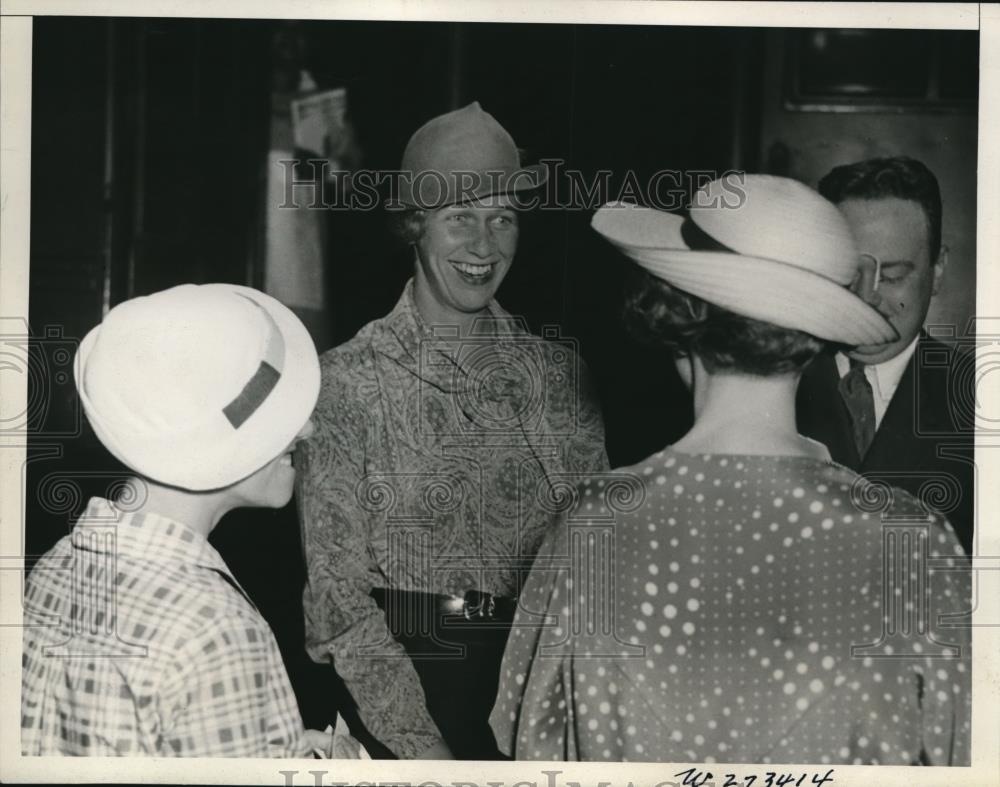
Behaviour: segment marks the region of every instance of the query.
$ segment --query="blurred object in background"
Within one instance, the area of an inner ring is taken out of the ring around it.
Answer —
[[[977,96],[978,46],[973,45],[975,36],[963,31],[837,29],[794,30],[788,34],[785,105],[790,109],[843,112],[974,111]]]
[[[275,30],[272,43],[270,143],[266,168],[266,188],[262,207],[264,228],[264,290],[294,310],[307,326],[318,348],[323,349],[331,342],[332,317],[326,297],[325,259],[329,253],[324,215],[325,172],[331,164],[324,150],[332,147],[327,137],[341,138],[346,105],[346,92],[341,89],[320,93],[311,72],[306,68],[307,44],[299,24],[286,21]]]
[[[296,152],[302,157],[320,158],[326,161],[323,172],[325,178],[334,179],[351,165],[357,165],[360,154],[352,126],[347,119],[347,92],[343,87],[330,90],[311,93],[291,101],[292,120]],[[303,83],[310,78],[308,71],[302,71]]]

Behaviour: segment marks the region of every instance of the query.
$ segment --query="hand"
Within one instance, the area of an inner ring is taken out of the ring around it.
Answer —
[[[307,729],[304,733],[303,739],[309,751],[327,759],[333,758],[333,742],[334,738],[332,732],[324,732],[317,730]]]
[[[414,759],[433,760],[448,760],[455,759],[447,745],[443,740],[440,739],[419,755]]]

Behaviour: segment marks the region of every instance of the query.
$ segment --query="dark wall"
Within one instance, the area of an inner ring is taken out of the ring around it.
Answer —
[[[128,474],[100,445],[83,418],[70,373],[75,344],[100,320],[105,310],[123,300],[185,282],[257,283],[259,180],[267,145],[269,51],[273,25],[267,22],[48,18],[34,20],[33,61],[31,274],[28,315],[34,336],[35,374],[29,377],[29,397],[49,403],[32,422],[26,471],[25,550],[28,565],[70,529],[92,495],[109,496]],[[304,572],[294,509],[278,511],[239,510],[224,518],[211,539],[274,629],[305,715],[317,726],[339,702],[331,671],[312,665],[302,648],[303,630],[300,601]],[[59,335],[46,338],[46,329],[55,329]]]
[[[111,26],[104,20],[36,20],[33,51],[31,200],[29,322],[38,341],[33,347],[38,363],[50,363],[47,372],[29,377],[29,399],[45,400],[48,405],[31,426],[27,467],[26,554],[39,554],[68,529],[93,488],[108,480],[95,474],[116,470],[85,424],[72,381],[72,357],[79,339],[101,319],[103,306],[109,299],[110,192],[106,173],[111,147],[107,134],[109,105],[107,77],[111,52]],[[59,489],[74,490],[73,495],[58,494]],[[53,364],[57,353],[66,363]],[[55,340],[65,343],[60,353]]]
[[[255,56],[269,41],[269,27],[263,23],[168,20],[114,20],[47,17],[34,24],[29,322],[36,337],[57,331],[71,349],[117,302],[185,282],[253,282],[259,158],[266,154],[267,62]],[[41,376],[35,398],[50,399],[52,404],[34,425],[28,476],[28,550],[37,553],[66,531],[89,495],[104,492],[121,469],[102,449],[82,418],[68,363]],[[73,479],[77,494],[54,500],[49,487],[64,477]],[[40,359],[52,356],[53,338],[48,337],[33,346]]]

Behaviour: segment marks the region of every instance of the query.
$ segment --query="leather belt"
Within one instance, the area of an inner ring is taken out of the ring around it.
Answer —
[[[445,617],[461,617],[470,622],[479,622],[508,623],[512,622],[517,609],[517,599],[498,596],[482,591],[468,589],[463,596],[426,593],[417,591],[377,588],[373,588],[370,593],[382,610],[387,612],[387,605],[391,605],[394,615],[403,610],[431,610]]]

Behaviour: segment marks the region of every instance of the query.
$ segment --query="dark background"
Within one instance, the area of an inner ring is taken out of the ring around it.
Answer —
[[[262,236],[265,167],[275,115],[304,67],[322,88],[345,86],[365,168],[395,170],[409,134],[434,115],[477,100],[508,129],[529,160],[557,158],[583,173],[612,170],[611,194],[629,169],[643,182],[660,168],[722,172],[732,168],[791,175],[812,183],[833,163],[900,151],[922,158],[943,178],[947,232],[971,240],[972,251],[951,264],[958,282],[947,302],[954,321],[966,321],[974,301],[976,32],[905,32],[894,38],[849,36],[822,47],[813,33],[754,29],[482,24],[35,18],[33,48],[30,323],[37,340],[31,350],[35,373],[29,380],[31,431],[27,471],[26,555],[39,555],[69,530],[91,494],[103,494],[124,472],[106,455],[81,417],[65,357],[107,309],[125,299],[184,282],[264,283]],[[619,314],[625,264],[589,231],[590,210],[542,211],[525,217],[518,257],[497,299],[536,331],[553,324],[578,341],[603,403],[612,465],[632,464],[682,435],[691,419],[690,403],[664,351],[638,345],[625,334]],[[311,664],[302,649],[301,591],[304,571],[294,509],[232,512],[212,535],[213,542],[276,631],[307,725],[322,728],[345,698],[327,670]],[[379,211],[327,212],[326,309],[312,328],[320,351],[341,342],[393,306],[411,270],[410,253],[393,244]],[[856,68],[860,52],[877,64],[898,53],[936,52],[916,75],[889,68],[885,81],[866,87]],[[866,115],[825,114],[847,95],[865,108]],[[847,72],[818,56],[824,51],[841,52]],[[788,81],[788,63],[805,63]]]

